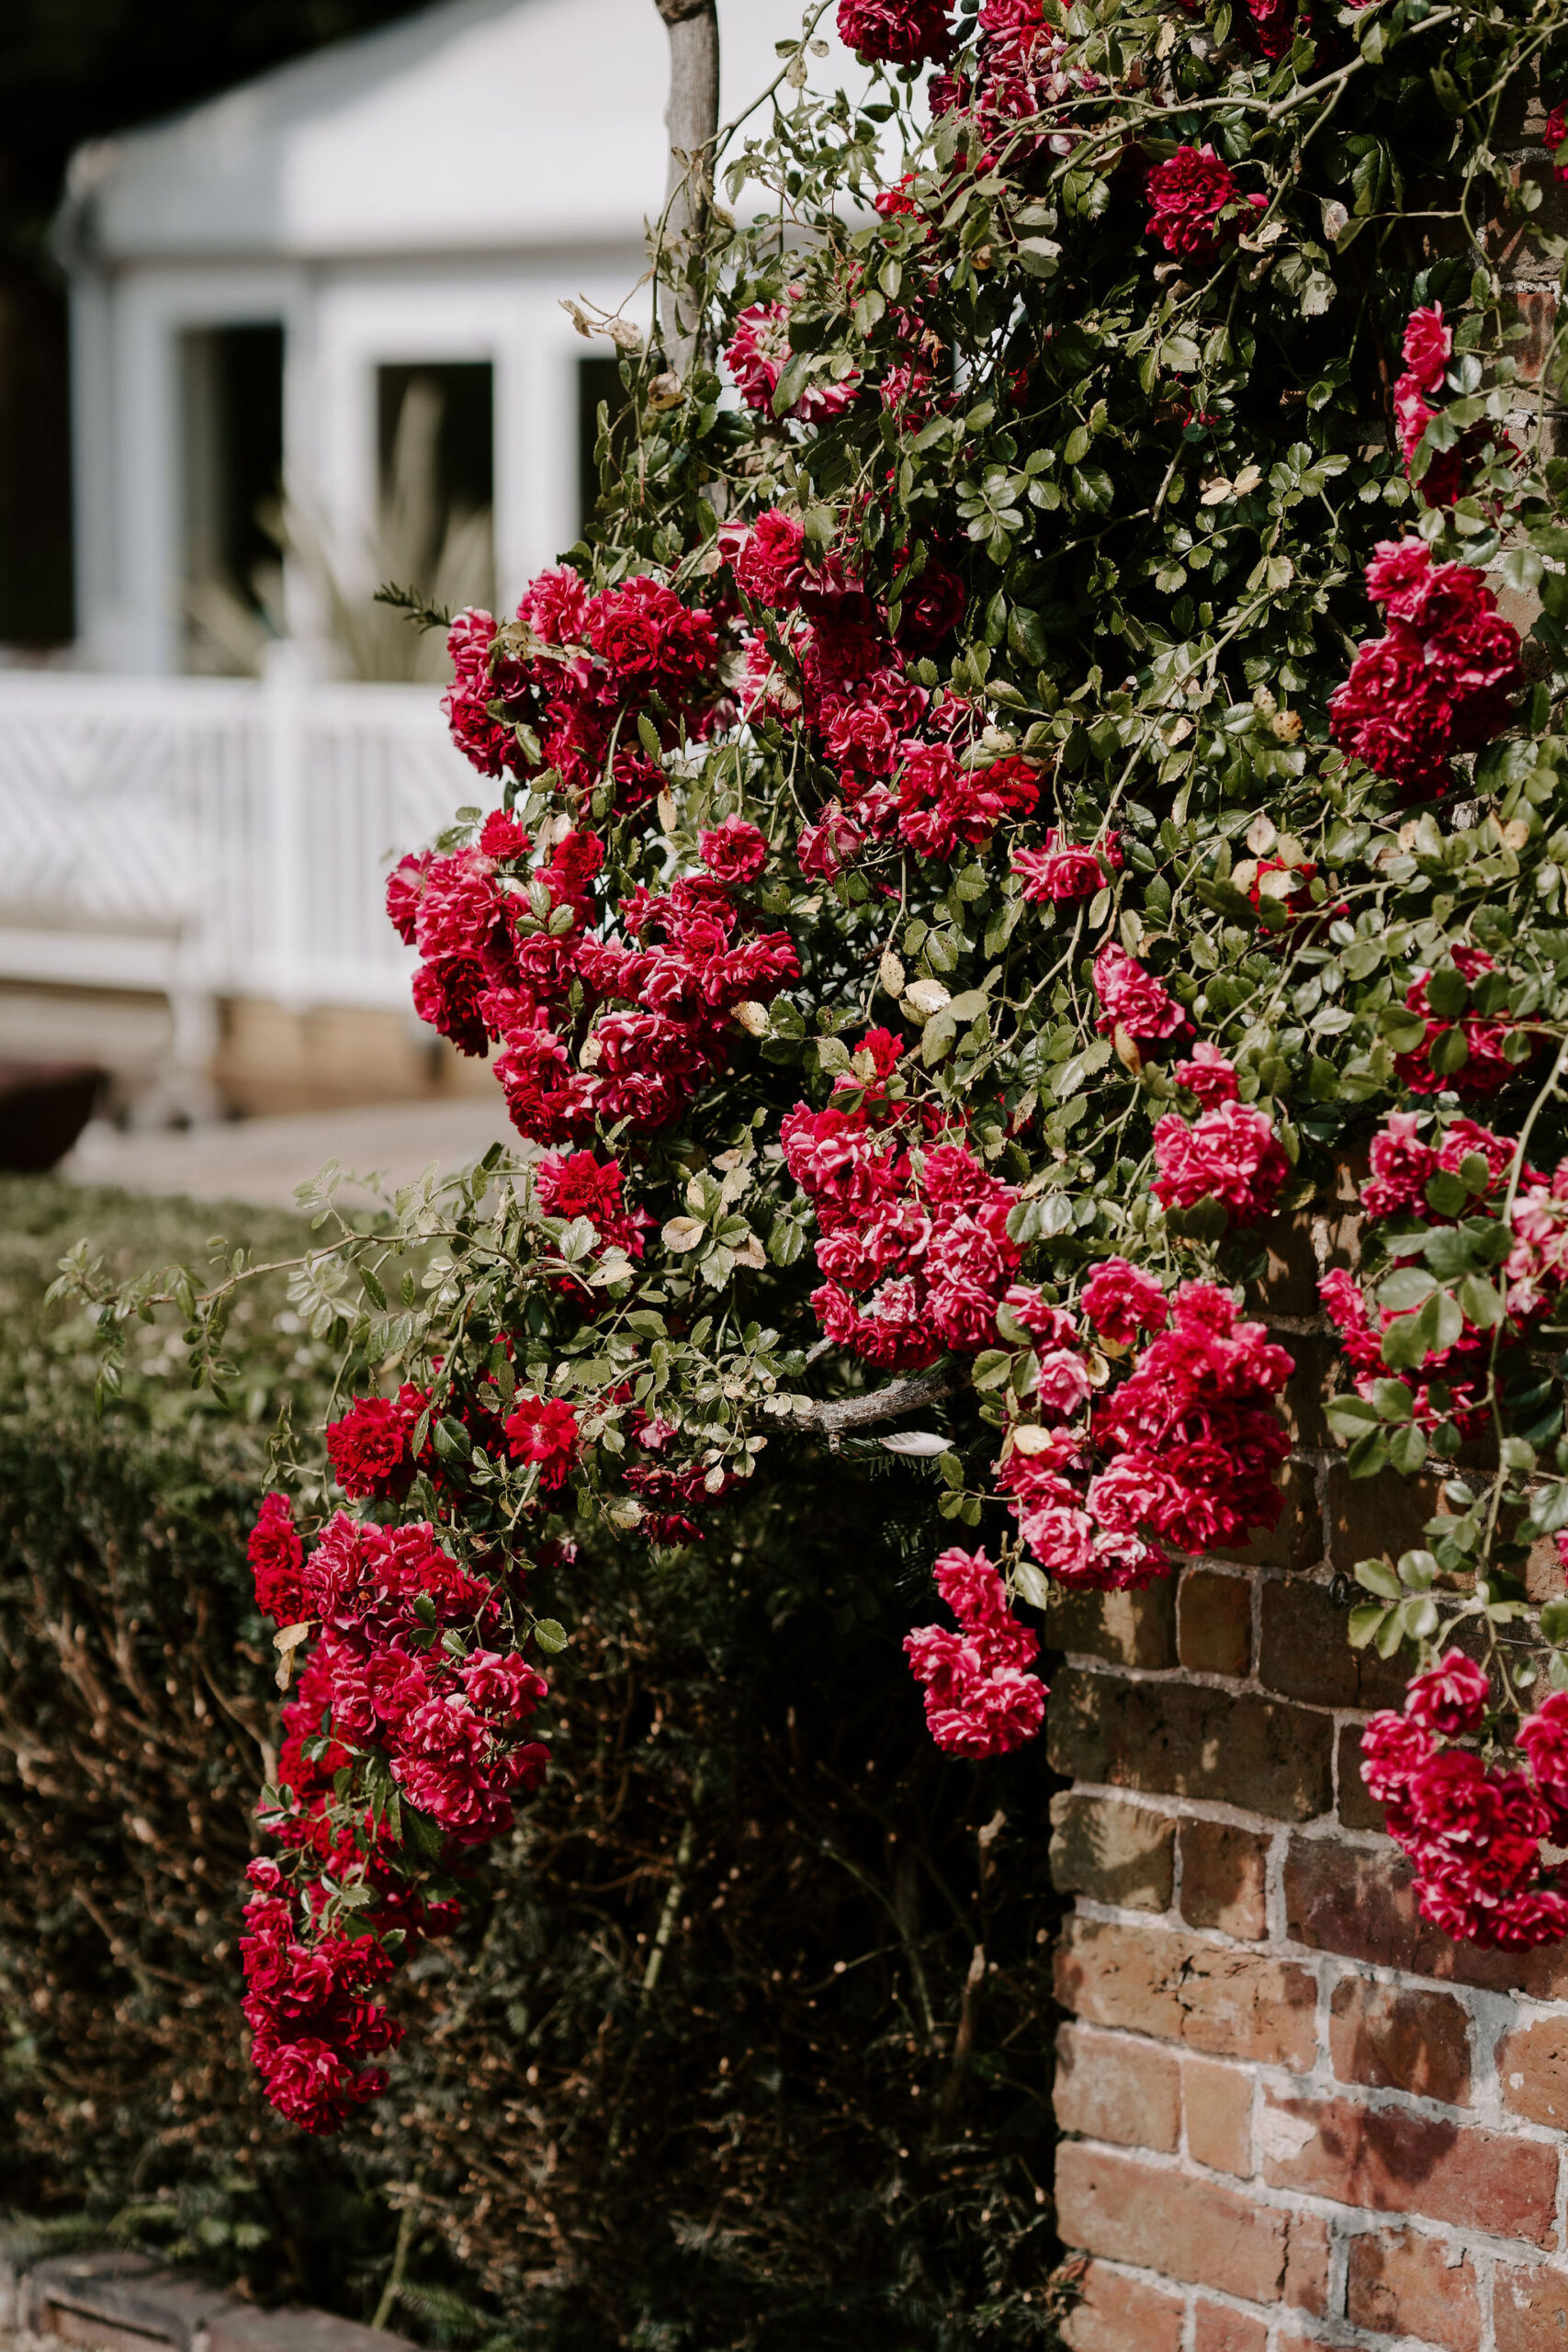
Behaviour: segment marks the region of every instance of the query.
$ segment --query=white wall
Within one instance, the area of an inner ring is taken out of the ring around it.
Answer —
[[[81,644],[90,667],[139,674],[171,674],[180,668],[184,544],[180,338],[187,329],[276,319],[285,326],[284,432],[288,490],[307,513],[320,516],[346,576],[373,590],[371,543],[378,493],[376,369],[382,363],[487,360],[494,369],[497,576],[507,604],[578,532],[578,366],[583,357],[610,346],[585,343],[558,306],[566,293],[613,309],[641,273],[642,254],[629,247],[622,256],[520,261],[385,262],[322,266],[169,265],[78,275],[73,296]],[[294,583],[289,617],[303,634],[311,627]]]
[[[187,329],[281,320],[288,350],[309,350],[310,294],[307,274],[299,268],[264,263],[79,272],[72,282],[78,632],[85,659],[95,667],[155,675],[176,671],[180,661],[184,507],[181,433],[180,337]]]

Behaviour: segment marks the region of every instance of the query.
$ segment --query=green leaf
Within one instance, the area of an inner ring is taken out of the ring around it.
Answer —
[[[1378,1380],[1373,1386],[1372,1400],[1378,1413],[1385,1421],[1408,1422],[1413,1413],[1414,1402],[1411,1391],[1403,1381],[1392,1380]]]
[[[1361,1649],[1370,1645],[1381,1631],[1389,1611],[1374,1603],[1363,1603],[1353,1606],[1348,1614],[1348,1626],[1349,1642],[1353,1648]]]
[[[807,388],[811,368],[810,354],[794,355],[781,373],[773,394],[771,407],[773,417],[779,419],[785,417],[796,405]]]
[[[646,711],[637,713],[637,729],[644,752],[656,763],[661,761],[663,749],[657,726]]]
[[[1114,502],[1114,488],[1110,475],[1102,467],[1090,465],[1075,468],[1070,478],[1071,493],[1076,506],[1091,513],[1109,513]]]
[[[1455,1172],[1440,1170],[1427,1181],[1425,1189],[1425,1196],[1428,1204],[1442,1216],[1456,1216],[1461,1214],[1467,1205],[1471,1195],[1461,1177]]]
[[[1495,1328],[1504,1321],[1506,1312],[1506,1303],[1496,1288],[1476,1274],[1469,1274],[1461,1283],[1458,1295],[1460,1305],[1466,1319],[1479,1329],[1488,1330]]]
[[[1407,1422],[1388,1440],[1388,1459],[1392,1467],[1402,1476],[1413,1476],[1421,1469],[1427,1459],[1428,1442],[1425,1430],[1414,1422]]]
[[[977,1389],[986,1390],[1004,1385],[1010,1377],[1014,1361],[1011,1351],[987,1350],[980,1352],[975,1359],[973,1383]]]
[[[1446,66],[1435,65],[1430,70],[1430,82],[1438,106],[1446,114],[1460,116],[1465,112],[1466,102],[1464,94],[1453,74]]]
[[[1403,1007],[1386,1007],[1379,1017],[1379,1030],[1396,1054],[1414,1052],[1424,1041],[1427,1025],[1424,1017]]]
[[[534,1633],[540,1648],[547,1654],[556,1655],[564,1651],[568,1645],[568,1634],[559,1622],[550,1618],[535,1621]]]
[[[1532,1499],[1530,1521],[1535,1531],[1541,1534],[1554,1533],[1568,1525],[1568,1482],[1559,1482],[1546,1487]]]
[[[1401,1314],[1423,1305],[1433,1294],[1436,1288],[1434,1277],[1427,1268],[1418,1266],[1400,1267],[1381,1283],[1377,1295],[1379,1306]]]
[[[1470,1051],[1467,1036],[1462,1026],[1455,1025],[1443,1031],[1433,1042],[1428,1057],[1432,1070],[1441,1076],[1454,1075],[1467,1064]]]
[[[1568,1599],[1556,1599],[1548,1601],[1541,1607],[1540,1622],[1542,1637],[1555,1647],[1568,1646]]]
[[[1398,1574],[1382,1560],[1368,1559],[1357,1563],[1353,1572],[1356,1582],[1364,1589],[1385,1600],[1397,1600],[1401,1596],[1402,1589]]]
[[[1453,1347],[1463,1334],[1464,1317],[1457,1298],[1447,1290],[1439,1293],[1426,1311],[1433,1317],[1434,1346],[1435,1351],[1442,1351]]]

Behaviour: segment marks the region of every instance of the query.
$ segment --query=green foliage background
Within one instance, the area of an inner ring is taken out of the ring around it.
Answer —
[[[247,1290],[229,1328],[232,1410],[166,1376],[179,1356],[164,1324],[134,1326],[121,1403],[99,1423],[91,1408],[96,1361],[85,1322],[44,1318],[40,1302],[62,1249],[86,1231],[116,1271],[202,1252],[216,1227],[263,1254],[299,1250],[295,1221],[10,1182],[0,1197],[0,2205],[177,2254],[272,2298],[302,2297],[369,2318],[389,2278],[401,2207],[413,2200],[392,2325],[441,2345],[502,2341],[550,2352],[611,2347],[957,2346],[1049,2344],[1048,1941],[1056,1906],[1043,1869],[1048,1781],[1039,1755],[981,1770],[946,1764],[928,1742],[897,1645],[935,1539],[931,1474],[886,1456],[810,1462],[711,1549],[651,1565],[641,1546],[580,1563],[584,1605],[549,1713],[557,1762],[545,1793],[475,1886],[461,1938],[424,1953],[401,1997],[411,2031],[389,2101],[337,2143],[311,2143],[270,2115],[245,2061],[237,1997],[240,1883],[276,1706],[265,1629],[252,1608],[243,1549],[281,1394],[302,1428],[325,1409],[330,1351],[294,1329],[277,1285]],[[671,1932],[657,1984],[643,1989],[666,1907]]]

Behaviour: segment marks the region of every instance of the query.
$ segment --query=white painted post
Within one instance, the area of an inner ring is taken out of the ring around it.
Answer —
[[[301,649],[286,639],[268,649],[264,683],[264,707],[269,755],[266,764],[270,884],[264,920],[270,938],[264,960],[272,977],[271,993],[279,1003],[295,1010],[303,1009],[308,994],[305,975],[308,944],[303,918],[303,879],[305,853],[303,663]]]

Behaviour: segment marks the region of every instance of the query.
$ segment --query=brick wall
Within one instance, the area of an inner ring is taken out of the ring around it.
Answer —
[[[1248,1560],[1201,1562],[1142,1595],[1058,1596],[1050,1638],[1060,1652],[1048,1719],[1053,1762],[1072,1784],[1054,1800],[1052,1858],[1059,1887],[1077,1898],[1058,1954],[1057,2203],[1062,2238],[1080,2253],[1082,2298],[1065,2327],[1073,2352],[1287,2352],[1326,2345],[1378,2352],[1568,2352],[1568,1947],[1518,1958],[1453,1946],[1416,1917],[1405,1871],[1359,1780],[1359,1729],[1368,1712],[1400,1700],[1406,1667],[1350,1651],[1335,1571],[1415,1542],[1439,1496],[1392,1478],[1353,1485],[1330,1452],[1314,1402],[1333,1353],[1311,1316],[1314,1274],[1303,1232],[1270,1283],[1272,1317],[1300,1363],[1288,1505],[1276,1535]],[[1319,1219],[1315,1256],[1333,1255],[1348,1237]]]

